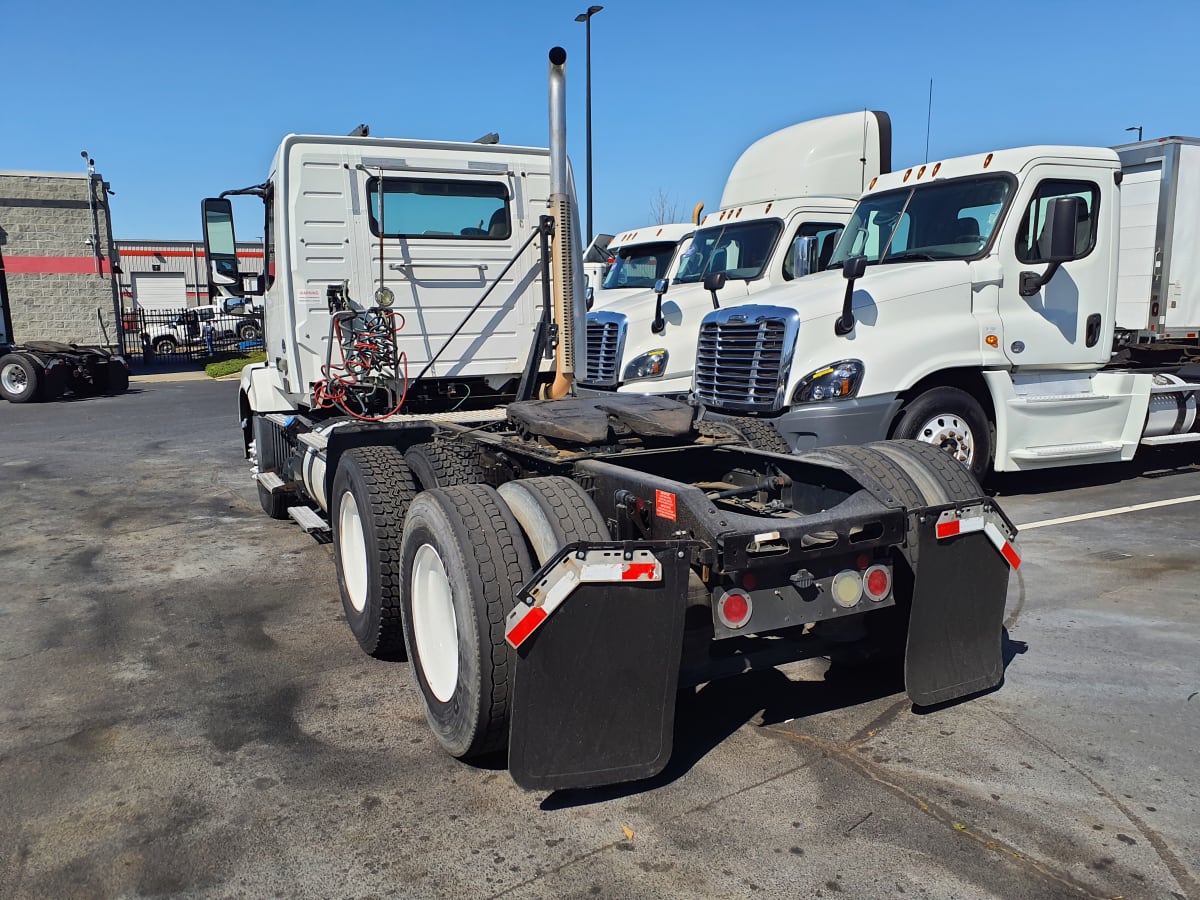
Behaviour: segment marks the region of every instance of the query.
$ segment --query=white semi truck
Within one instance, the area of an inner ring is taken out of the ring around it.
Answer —
[[[921,165],[874,178],[857,206],[826,271],[706,315],[700,330],[694,391],[710,414],[754,415],[774,426],[793,450],[902,437],[929,442],[950,452],[976,474],[1131,459],[1139,446],[1200,441],[1196,396],[1200,370],[1195,363],[1200,308],[1195,237],[1200,231],[1200,146],[1196,140],[1172,138],[1113,149],[1045,146],[1001,150]],[[1160,340],[1167,336],[1185,339],[1190,346]]]
[[[588,308],[597,310],[609,307],[618,299],[636,294],[646,295],[660,279],[672,277],[680,257],[690,244],[690,237],[696,228],[695,224],[667,223],[646,226],[616,235],[608,244],[605,264],[596,286],[589,285]]]
[[[914,442],[828,449],[806,456],[777,455],[750,448],[737,422],[708,423],[690,406],[658,397],[572,397],[575,342],[583,319],[575,202],[565,154],[564,51],[550,51],[551,150],[445,142],[289,136],[283,140],[266,182],[241,192],[261,196],[266,206],[265,337],[269,361],[243,371],[238,410],[265,511],[331,534],[343,608],[360,647],[377,658],[409,658],[431,728],[446,751],[466,760],[506,748],[513,779],[526,788],[582,787],[653,776],[670,756],[677,689],[783,661],[852,650],[859,658],[894,659],[915,702],[932,705],[995,687],[1002,677],[1001,627],[1016,531],[961,467],[934,448]],[[238,285],[237,256],[211,251],[233,246],[231,202],[218,197],[203,203],[210,264]],[[950,588],[969,576],[974,589],[967,600]]]
[[[857,198],[872,178],[890,169],[891,129],[887,113],[866,111],[805,121],[765,136],[746,149],[732,167],[722,194],[719,210],[704,216],[672,277],[659,279],[656,291],[620,298],[590,312],[587,322],[587,366],[581,381],[587,388],[645,394],[685,395],[690,390],[694,367],[696,339],[701,318],[716,306],[739,303],[769,287],[785,283],[826,263]]]

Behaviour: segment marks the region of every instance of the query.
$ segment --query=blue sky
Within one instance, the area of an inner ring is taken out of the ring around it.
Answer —
[[[573,19],[588,3],[545,0],[419,3],[211,2],[187,4],[117,0],[108,4],[46,1],[3,5],[5,110],[0,119],[0,170],[82,171],[84,148],[113,188],[113,229],[118,238],[197,239],[200,198],[261,181],[280,138],[288,132],[345,133],[362,121],[377,135],[466,141],[496,130],[505,143],[546,145],[546,53],[555,43],[567,48],[570,152],[582,203],[585,154],[585,28]],[[614,233],[648,223],[657,194],[671,198],[685,219],[697,201],[715,209],[729,167],[748,144],[770,131],[804,119],[866,108],[886,110],[893,119],[895,168],[924,160],[929,82],[933,81],[931,159],[1030,143],[1119,144],[1133,137],[1124,128],[1141,124],[1146,137],[1200,134],[1200,67],[1196,66],[1199,0],[1160,0],[1140,7],[1108,0],[1010,0],[1002,5],[966,2],[842,3],[610,0],[592,21],[594,228]],[[239,217],[242,239],[256,238],[262,230]]]

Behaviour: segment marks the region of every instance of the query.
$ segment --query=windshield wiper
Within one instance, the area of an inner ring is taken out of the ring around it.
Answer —
[[[912,251],[889,256],[881,260],[881,264],[885,264],[895,262],[919,260],[920,261],[933,261],[950,258],[945,256],[935,256],[925,252]]]

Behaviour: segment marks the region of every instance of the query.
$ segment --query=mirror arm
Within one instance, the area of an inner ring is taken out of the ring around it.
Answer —
[[[853,330],[855,323],[855,319],[852,310],[852,302],[854,283],[854,279],[847,279],[842,311],[841,315],[835,323],[835,335],[840,336],[845,336]]]
[[[656,296],[656,302],[655,317],[651,325],[652,332],[656,334],[662,334],[665,330],[665,321],[662,315],[662,304],[663,294],[659,292]]]
[[[269,181],[264,183],[247,187],[245,188],[228,190],[224,191],[218,195],[218,199],[222,199],[228,196],[247,195],[265,197],[266,190],[269,186]]]
[[[1020,273],[1019,294],[1023,297],[1029,297],[1038,293],[1053,277],[1061,265],[1060,261],[1051,261],[1044,273],[1040,274],[1032,271],[1025,271]]]
[[[712,301],[714,310],[720,308],[716,290],[712,290],[711,293]]]

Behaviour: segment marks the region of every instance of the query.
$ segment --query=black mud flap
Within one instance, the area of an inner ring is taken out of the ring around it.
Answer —
[[[661,582],[581,583],[516,651],[508,763],[513,780],[527,791],[592,787],[652,777],[662,771],[671,757],[689,563],[684,544],[667,546],[658,543],[653,552],[662,569]]]
[[[906,689],[910,698],[917,706],[929,706],[965,697],[997,686],[1003,677],[1002,628],[1011,563],[983,530],[937,539],[938,514],[935,509],[920,516],[918,525],[919,541],[905,664]]]

